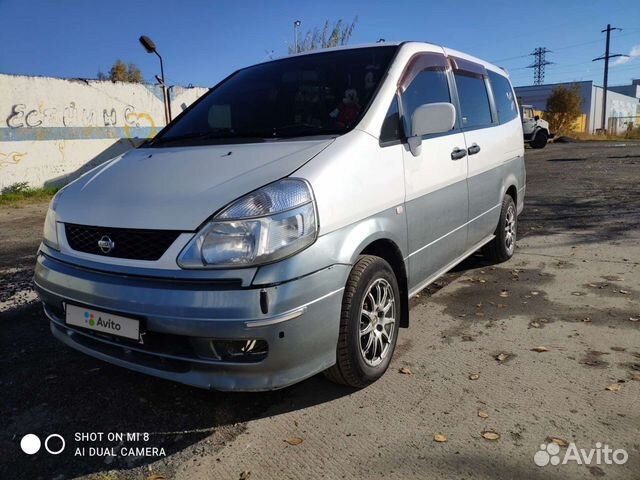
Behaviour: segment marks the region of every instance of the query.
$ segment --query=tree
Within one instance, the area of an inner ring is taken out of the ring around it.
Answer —
[[[125,63],[121,60],[117,59],[113,65],[110,70],[110,79],[115,82],[115,81],[126,82],[127,80],[127,67]]]
[[[140,69],[133,63],[129,63],[128,66],[127,77],[127,81],[131,83],[141,83],[142,81],[142,74]]]
[[[297,51],[294,45],[290,45],[288,50],[290,54],[308,51],[321,48],[328,48],[346,44],[350,41],[358,19],[357,15],[350,24],[343,26],[343,20],[341,19],[335,22],[331,28],[329,19],[326,21],[321,32],[317,27],[308,31],[301,41],[298,42]]]
[[[547,100],[545,117],[549,122],[551,131],[558,133],[566,133],[572,131],[575,123],[582,113],[582,99],[579,86],[575,84],[568,88],[563,86],[555,87]]]
[[[106,74],[101,70],[98,71],[97,76],[97,80],[107,80],[132,83],[141,83],[143,80],[141,70],[133,63],[129,63],[128,66],[120,59],[116,59],[108,74]]]

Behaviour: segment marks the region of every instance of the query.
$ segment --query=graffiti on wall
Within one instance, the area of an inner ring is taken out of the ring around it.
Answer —
[[[146,112],[137,112],[134,106],[128,105],[119,110],[113,107],[105,108],[100,113],[96,109],[86,108],[81,108],[73,101],[62,109],[50,108],[33,108],[22,103],[14,104],[9,115],[6,120],[7,127],[16,129],[23,128],[52,127],[56,126],[73,127],[112,127],[117,126],[120,119],[124,127],[127,137],[131,138],[131,127],[145,127],[150,128],[150,136],[154,136],[157,129],[152,116]]]
[[[13,165],[17,165],[27,154],[27,152],[23,152],[11,151],[13,152],[6,153],[0,152],[0,167],[4,166]]]

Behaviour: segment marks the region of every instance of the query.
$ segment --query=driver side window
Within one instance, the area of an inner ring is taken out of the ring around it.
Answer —
[[[404,87],[401,97],[403,110],[403,121],[405,132],[412,132],[411,119],[413,114],[418,107],[425,104],[444,102],[451,103],[451,98],[446,69],[446,60],[438,55],[433,54],[429,54],[421,57],[418,61],[412,62],[413,66],[416,70],[405,77],[409,75],[413,77],[408,85]]]

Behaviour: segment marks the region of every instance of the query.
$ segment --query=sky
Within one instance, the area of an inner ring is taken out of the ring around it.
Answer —
[[[107,71],[117,58],[138,64],[146,80],[152,81],[159,70],[157,57],[146,53],[137,38],[144,33],[152,38],[164,59],[167,84],[212,86],[238,68],[287,54],[287,48],[293,41],[293,21],[301,20],[301,36],[309,29],[322,26],[327,19],[358,20],[351,44],[374,42],[383,37],[387,41],[422,40],[444,45],[495,63],[509,71],[516,86],[533,84],[533,70],[525,67],[534,60],[529,54],[537,47],[546,47],[552,51],[546,58],[555,63],[546,67],[545,83],[586,80],[602,84],[603,63],[591,60],[604,54],[605,36],[601,31],[608,23],[623,29],[612,34],[612,53],[632,54],[630,58],[611,62],[609,85],[629,84],[632,78],[640,78],[640,0],[543,0],[531,1],[467,0],[447,1],[399,0],[384,2],[373,0],[274,1],[136,0],[83,1],[77,0],[0,0],[0,69],[2,73],[94,79],[99,69]]]

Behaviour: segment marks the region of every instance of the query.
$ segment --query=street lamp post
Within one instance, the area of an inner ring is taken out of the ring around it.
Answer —
[[[298,40],[298,31],[301,24],[301,20],[298,20],[294,21],[294,53],[299,53]]]
[[[155,53],[158,57],[160,61],[160,67],[161,73],[159,78],[156,74],[156,79],[160,81],[163,91],[163,95],[165,114],[165,123],[168,124],[171,120],[171,111],[168,92],[164,76],[163,60],[161,56],[157,51],[155,44],[148,36],[143,35],[139,37],[139,41],[148,53]]]

